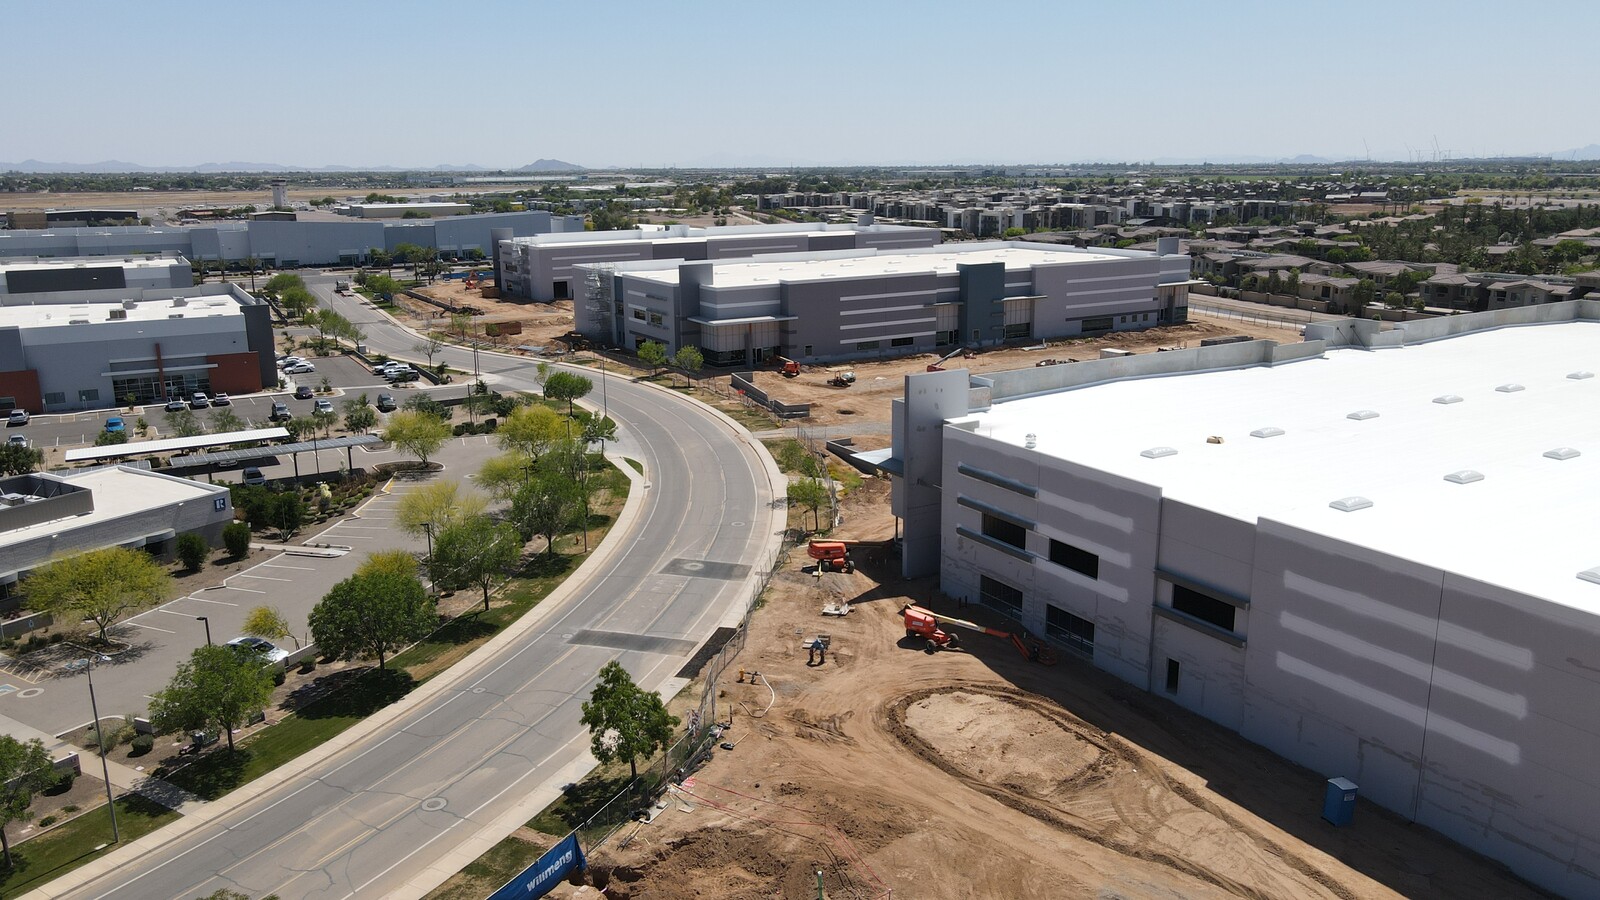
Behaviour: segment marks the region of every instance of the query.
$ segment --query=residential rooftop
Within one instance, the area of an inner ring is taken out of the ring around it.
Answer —
[[[1594,613],[1600,611],[1600,551],[1594,517],[1600,498],[1600,377],[1600,321],[1589,318],[1482,330],[1383,350],[1335,349],[1300,361],[1103,382],[1006,402],[962,420],[979,434],[1022,448],[1032,435],[1039,452],[1160,488],[1164,497],[1246,521],[1269,520]],[[1345,512],[1332,505],[1347,498],[1359,499]]]

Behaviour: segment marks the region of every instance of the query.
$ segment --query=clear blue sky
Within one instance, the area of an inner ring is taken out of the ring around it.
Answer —
[[[1600,29],[1600,1],[1485,3],[1468,0],[1307,3],[1021,0],[642,2],[440,2],[301,0],[165,2],[11,0],[3,8],[8,79],[0,161],[93,162],[112,158],[155,166],[237,161],[316,166],[476,164],[513,168],[547,156],[590,166],[797,165],[1018,162],[1314,155],[1382,159],[1432,158],[1435,146],[1456,156],[1557,151],[1600,142],[1595,53],[1579,51]]]

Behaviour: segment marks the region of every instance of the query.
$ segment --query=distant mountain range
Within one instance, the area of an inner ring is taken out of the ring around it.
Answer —
[[[542,159],[514,169],[495,169],[475,164],[444,164],[428,167],[326,165],[319,167],[290,166],[274,163],[237,162],[207,163],[191,166],[149,166],[117,160],[88,163],[53,163],[29,159],[18,163],[0,162],[0,172],[47,174],[298,173],[387,172],[424,171],[470,173],[582,173],[589,168],[557,159]],[[1082,158],[1065,163],[1023,164],[1023,168],[1071,165],[1146,165],[1169,166],[1192,165],[1318,165],[1357,164],[1365,161],[1397,164],[1402,161],[1302,154],[1293,157],[1225,154],[1211,157],[1159,157],[1151,159]],[[759,153],[737,158],[701,158],[669,167],[694,168],[847,168],[862,164],[805,160],[777,163]],[[1583,147],[1551,152],[1517,154],[1521,157],[1543,157],[1556,162],[1570,160],[1600,160],[1600,142]],[[975,161],[943,161],[939,166],[983,166],[1012,167],[1019,164]],[[894,168],[925,166],[931,163],[901,160],[875,164]],[[1452,162],[1465,162],[1469,158],[1455,157]],[[624,172],[631,167],[617,167]]]
[[[554,159],[540,159],[530,165],[508,170],[497,170],[475,164],[443,164],[429,167],[351,166],[331,165],[318,167],[289,166],[273,163],[239,162],[207,163],[190,166],[149,166],[117,160],[109,160],[91,163],[56,163],[29,159],[21,162],[0,162],[0,172],[20,172],[30,174],[75,174],[274,173],[313,172],[319,173],[428,171],[447,172],[584,172],[586,167]]]

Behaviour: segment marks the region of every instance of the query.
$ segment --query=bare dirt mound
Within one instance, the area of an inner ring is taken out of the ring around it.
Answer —
[[[694,832],[664,845],[642,865],[619,867],[610,871],[605,896],[614,900],[698,900],[707,896],[707,885],[716,885],[715,897],[723,898],[816,897],[816,871],[824,870],[824,886],[830,897],[871,897],[877,893],[839,877],[839,862],[825,840],[813,840],[795,830],[761,829],[753,831],[719,827]]]
[[[1164,865],[1245,897],[1321,897],[1354,898],[1355,894],[1332,877],[1262,835],[1186,786],[1171,780],[1137,749],[1091,726],[1036,695],[988,684],[915,691],[890,706],[890,732],[923,758],[988,796],[1074,835],[1135,858]]]

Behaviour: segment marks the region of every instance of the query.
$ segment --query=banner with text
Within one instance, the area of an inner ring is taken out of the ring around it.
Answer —
[[[531,900],[542,897],[563,878],[572,871],[586,868],[586,861],[578,842],[576,833],[572,833],[543,854],[539,859],[522,873],[491,895],[487,900]]]

